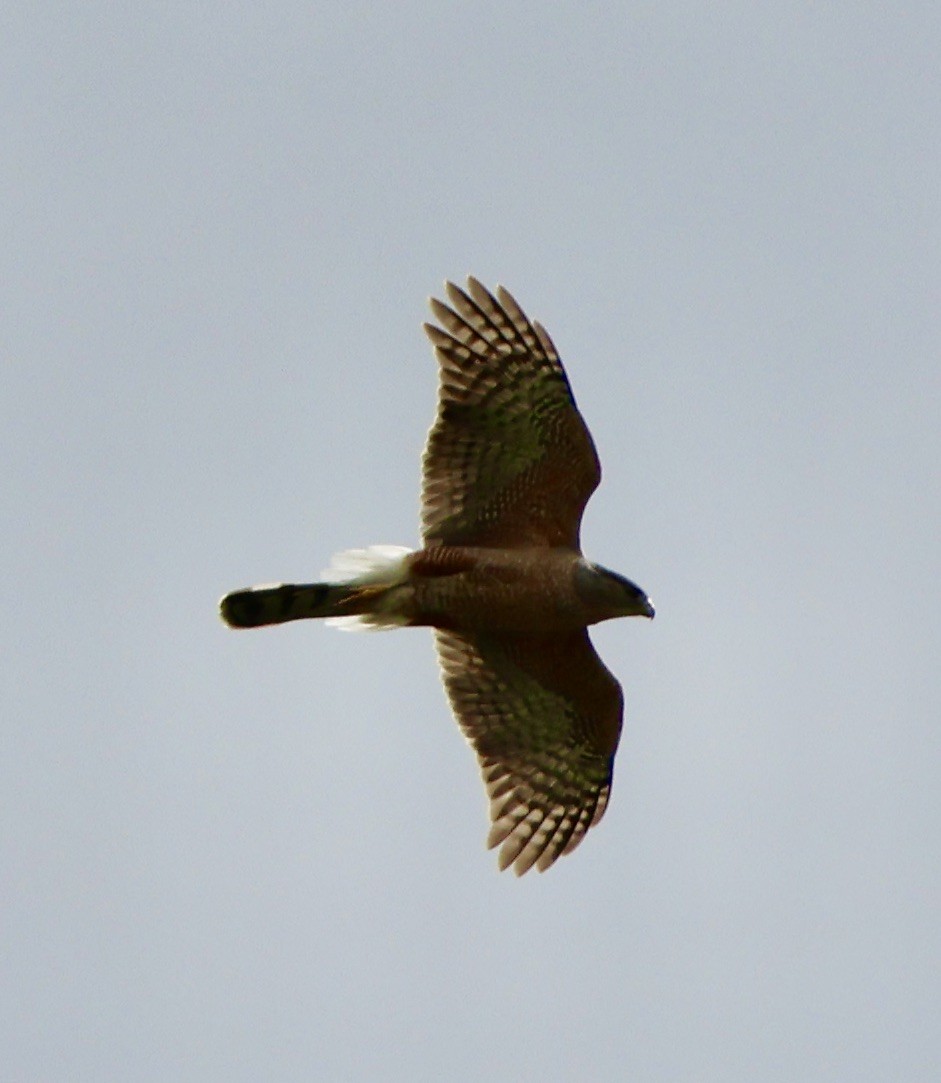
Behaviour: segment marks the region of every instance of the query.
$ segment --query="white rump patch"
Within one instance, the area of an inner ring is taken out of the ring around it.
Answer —
[[[393,587],[408,580],[406,559],[413,551],[407,547],[391,545],[374,545],[365,548],[345,550],[333,555],[330,566],[321,573],[322,580],[330,584],[368,587]],[[404,618],[393,611],[384,612],[380,611],[360,615],[332,617],[326,619],[325,624],[346,631],[374,631],[387,630],[402,626],[406,622]]]

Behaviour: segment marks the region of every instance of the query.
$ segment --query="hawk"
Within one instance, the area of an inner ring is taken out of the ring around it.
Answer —
[[[622,721],[623,699],[620,685],[595,652],[586,629],[592,624],[618,616],[655,616],[647,594],[630,580],[584,559],[580,547],[580,520],[601,475],[597,453],[551,339],[539,323],[529,320],[511,294],[500,286],[492,293],[471,276],[465,290],[446,282],[447,301],[429,301],[437,324],[424,324],[440,366],[438,410],[423,456],[422,547],[416,550],[381,545],[339,554],[317,584],[254,587],[226,595],[219,604],[224,622],[241,629],[313,617],[351,628],[433,627],[444,684],[457,722],[476,752],[488,796],[491,825],[487,846],[499,848],[499,866],[523,874],[534,866],[542,872],[575,847],[606,810]]]

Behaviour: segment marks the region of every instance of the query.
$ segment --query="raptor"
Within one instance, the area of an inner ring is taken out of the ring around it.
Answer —
[[[492,293],[471,276],[465,290],[446,282],[447,303],[432,298],[429,305],[438,324],[424,324],[440,368],[438,410],[423,456],[422,547],[375,546],[338,554],[320,583],[256,587],[227,594],[220,603],[221,617],[231,627],[246,628],[316,617],[346,628],[379,629],[409,626],[433,627],[445,687],[460,728],[475,750],[488,795],[491,825],[487,846],[499,848],[499,866],[522,874],[534,867],[541,871],[575,848],[606,811],[623,714],[622,688],[595,652],[587,631],[589,625],[621,616],[655,616],[649,597],[633,582],[583,558],[579,529],[585,505],[600,481],[601,469],[592,438],[577,408],[558,353],[542,325],[528,319],[511,294],[500,286]]]

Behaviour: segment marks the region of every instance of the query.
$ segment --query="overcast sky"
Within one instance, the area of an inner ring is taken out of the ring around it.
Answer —
[[[936,4],[180,4],[24,4],[6,11],[0,36],[0,453],[2,552],[0,823],[0,1077],[2,1081],[578,1081],[923,1081],[941,1077],[941,574],[941,305],[941,15]],[[641,583],[657,603],[657,620],[612,622],[593,638],[625,689],[626,715],[609,812],[576,853],[524,880],[496,872],[477,767],[448,710],[427,631],[350,637],[311,623],[236,634],[217,620],[218,596],[248,583],[314,579],[338,548],[418,541],[419,458],[435,403],[436,364],[420,330],[429,294],[469,273],[506,285],[555,338],[606,472],[582,529],[587,555]]]

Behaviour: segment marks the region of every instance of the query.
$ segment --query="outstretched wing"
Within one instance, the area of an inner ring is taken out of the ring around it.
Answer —
[[[425,544],[514,547],[537,546],[578,548],[582,512],[602,473],[590,434],[574,402],[568,381],[551,339],[538,323],[530,322],[511,295],[500,286],[493,295],[471,276],[465,292],[450,282],[445,284],[451,307],[433,298],[429,305],[441,326],[424,325],[440,364],[438,415],[429,435],[423,459],[422,524]]]
[[[490,801],[491,828],[488,847],[500,846],[500,869],[513,865],[519,876],[535,865],[541,872],[578,845],[587,830],[601,819],[610,793],[613,760],[621,729],[623,699],[620,685],[600,660],[585,631],[547,637],[493,637],[440,631],[435,634],[447,694],[464,734],[476,751]]]

